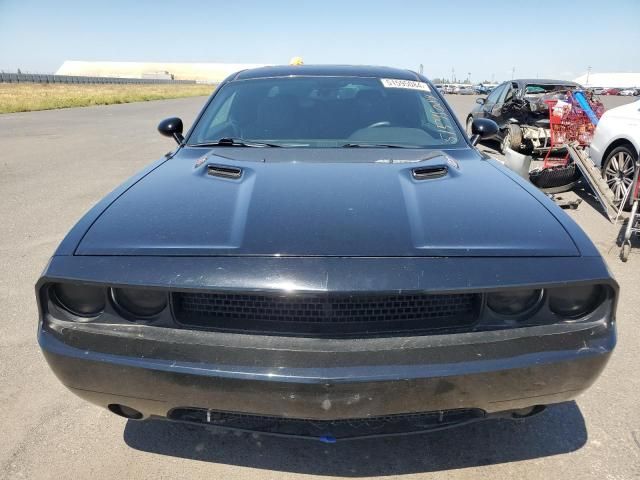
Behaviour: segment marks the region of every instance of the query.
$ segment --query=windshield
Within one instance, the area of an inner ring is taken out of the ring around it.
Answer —
[[[448,111],[427,83],[375,78],[351,77],[279,77],[233,81],[222,87],[209,105],[188,139],[188,145],[214,144],[223,139],[225,145],[266,146],[327,148],[359,146],[422,148],[440,148],[464,145],[464,138]]]

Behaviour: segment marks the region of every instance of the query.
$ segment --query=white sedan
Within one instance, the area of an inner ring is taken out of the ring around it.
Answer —
[[[640,100],[606,111],[599,122],[590,146],[590,156],[595,165],[602,169],[602,174],[615,196],[616,203],[621,203],[627,190],[633,182],[636,162],[640,155]],[[628,206],[632,202],[628,199]]]

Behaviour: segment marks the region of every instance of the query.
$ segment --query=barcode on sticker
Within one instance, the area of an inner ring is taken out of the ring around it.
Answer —
[[[384,87],[389,88],[399,88],[412,89],[430,92],[429,86],[424,82],[414,81],[408,80],[394,79],[380,78],[381,81]]]

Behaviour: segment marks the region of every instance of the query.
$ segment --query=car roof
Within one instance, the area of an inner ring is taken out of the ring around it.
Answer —
[[[516,82],[520,85],[532,84],[545,85],[558,85],[575,86],[579,86],[579,84],[575,82],[563,80],[547,79],[516,79],[511,82]]]
[[[363,77],[389,78],[407,80],[422,80],[418,74],[409,70],[388,67],[374,66],[338,65],[300,65],[296,66],[286,65],[280,66],[268,66],[244,70],[237,73],[228,80],[240,80],[275,77],[298,76],[340,76]]]

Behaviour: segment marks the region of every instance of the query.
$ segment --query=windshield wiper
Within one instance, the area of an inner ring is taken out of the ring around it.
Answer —
[[[194,147],[215,147],[220,146],[243,147],[255,147],[259,148],[264,147],[281,147],[277,144],[258,142],[237,138],[224,137],[214,142],[207,142],[188,145]]]
[[[422,147],[410,145],[391,144],[379,143],[347,143],[340,146],[343,148],[361,148],[359,147],[366,148],[422,148]]]

